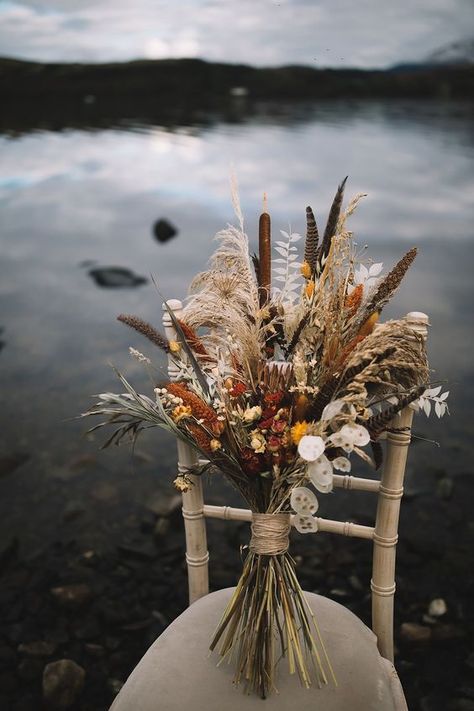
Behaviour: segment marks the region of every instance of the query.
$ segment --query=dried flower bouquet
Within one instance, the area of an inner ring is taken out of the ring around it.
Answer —
[[[134,316],[120,315],[119,319],[168,353],[179,376],[175,382],[155,383],[154,397],[137,393],[120,373],[124,394],[104,393],[87,414],[106,417],[97,427],[108,424],[117,426],[107,443],[119,443],[125,435],[136,436],[140,430],[151,425],[164,427],[198,451],[209,463],[191,471],[195,474],[208,469],[222,473],[239,491],[253,512],[252,537],[241,578],[210,645],[235,662],[235,679],[265,698],[275,687],[275,669],[280,656],[287,656],[290,673],[297,672],[303,685],[309,687],[314,679],[319,685],[336,681],[315,621],[298,582],[288,548],[291,512],[298,532],[316,531],[317,492],[324,494],[332,491],[334,471],[350,472],[353,457],[373,461],[363,447],[370,445],[375,466],[382,462],[382,448],[377,440],[404,407],[421,405],[427,414],[432,400],[439,416],[445,413],[447,393],[428,388],[429,373],[423,341],[403,320],[377,324],[381,311],[393,295],[416,256],[416,248],[410,249],[387,275],[382,275],[382,264],[365,264],[345,223],[362,196],[358,195],[342,210],[345,181],[338,187],[321,240],[312,210],[306,208],[306,237],[302,261],[298,255],[299,234],[283,232],[271,250],[270,218],[265,208],[259,222],[259,254],[250,256],[240,208],[234,189],[234,205],[239,224],[218,233],[219,244],[206,271],[195,277],[181,320],[168,310],[177,338],[170,342],[151,325]],[[175,478],[176,487],[183,492],[193,484],[186,472]],[[149,359],[132,349],[132,354],[149,363]]]

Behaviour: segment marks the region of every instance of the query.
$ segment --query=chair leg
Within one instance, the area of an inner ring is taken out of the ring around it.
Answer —
[[[182,510],[184,521],[186,541],[186,558],[188,574],[189,604],[209,593],[209,579],[208,568],[209,554],[207,548],[206,523],[204,518],[202,480],[200,476],[187,474],[192,484],[187,492],[183,493],[183,505]],[[189,466],[197,463],[197,455],[188,445],[182,442],[178,442],[178,465],[179,471],[186,472]]]

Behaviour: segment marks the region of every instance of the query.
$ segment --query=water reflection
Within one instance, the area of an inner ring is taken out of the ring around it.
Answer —
[[[321,224],[340,178],[350,174],[347,193],[369,193],[351,222],[360,244],[369,243],[371,256],[390,265],[412,244],[420,246],[420,255],[386,316],[417,310],[429,312],[433,326],[430,341],[435,376],[449,379],[453,416],[441,422],[417,420],[420,434],[443,441],[442,450],[421,444],[414,448],[414,459],[429,469],[446,468],[453,472],[470,471],[472,428],[468,410],[473,396],[472,336],[468,327],[473,304],[471,197],[474,193],[473,140],[470,106],[461,104],[328,102],[314,106],[256,105],[251,116],[217,116],[172,130],[140,121],[107,130],[27,133],[16,138],[2,138],[3,174],[0,186],[3,258],[0,267],[0,292],[3,303],[2,387],[9,411],[1,433],[3,455],[24,451],[30,458],[0,480],[2,499],[6,504],[1,526],[33,541],[36,532],[98,537],[105,520],[109,526],[117,511],[139,505],[159,487],[166,489],[173,473],[173,445],[161,433],[141,443],[142,457],[133,476],[129,452],[123,450],[97,454],[97,443],[80,440],[83,422],[65,422],[87,407],[90,394],[117,387],[107,363],[112,361],[145,389],[150,385],[136,363],[129,361],[126,350],[135,337],[114,320],[118,312],[136,313],[158,326],[160,319],[160,300],[149,274],[156,276],[161,291],[170,297],[184,296],[189,279],[202,268],[213,248],[212,235],[233,218],[228,177],[233,163],[239,179],[242,204],[253,249],[263,191],[267,191],[274,228],[304,230],[304,206],[311,204]],[[98,289],[88,274],[102,270],[109,264],[149,280],[137,289]],[[176,238],[158,244],[150,228],[161,215],[180,231]],[[105,501],[92,493],[101,481],[115,488],[114,506],[104,516]],[[85,514],[74,519],[66,514],[71,500],[81,501]],[[24,510],[35,511],[25,524]]]

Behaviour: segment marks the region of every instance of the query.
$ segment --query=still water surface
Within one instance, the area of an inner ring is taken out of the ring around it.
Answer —
[[[83,536],[92,546],[119,527],[158,491],[168,490],[173,471],[173,443],[159,432],[143,440],[133,461],[127,448],[97,453],[99,440],[84,439],[85,422],[71,419],[89,406],[91,394],[116,387],[110,361],[144,388],[149,386],[138,365],[126,355],[130,344],[151,355],[150,347],[114,319],[119,312],[135,313],[159,325],[161,300],[149,278],[152,273],[166,297],[184,297],[190,277],[203,268],[213,248],[212,236],[233,217],[228,180],[232,165],[237,173],[247,228],[253,247],[263,192],[267,192],[274,229],[304,230],[304,208],[309,203],[323,223],[336,186],[348,174],[347,194],[368,193],[351,222],[359,244],[369,244],[369,255],[389,268],[413,243],[420,247],[420,255],[385,315],[393,317],[414,309],[427,312],[431,318],[430,350],[435,379],[449,380],[451,416],[440,423],[419,418],[415,429],[423,436],[442,441],[441,449],[421,441],[414,447],[409,482],[414,489],[426,474],[470,472],[473,452],[470,406],[474,393],[472,356],[474,143],[471,106],[465,104],[413,103],[350,104],[339,102],[317,106],[265,108],[239,123],[218,122],[209,127],[183,126],[172,130],[138,122],[105,130],[43,131],[0,139],[2,160],[0,195],[2,257],[0,267],[1,322],[4,346],[0,354],[3,425],[0,432],[1,456],[24,461],[15,468],[4,465],[0,480],[1,510],[0,532],[18,536],[25,547],[57,537]],[[89,269],[114,266],[125,267],[149,280],[136,288],[101,288],[90,278]],[[162,216],[177,226],[179,234],[163,245],[152,234],[153,223]]]

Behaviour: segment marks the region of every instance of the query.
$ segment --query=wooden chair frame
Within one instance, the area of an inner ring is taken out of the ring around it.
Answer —
[[[414,411],[406,407],[394,423],[397,431],[387,432],[385,460],[380,481],[349,475],[334,475],[334,487],[351,490],[370,491],[378,494],[378,502],[374,528],[350,522],[317,518],[319,531],[366,539],[373,541],[373,559],[371,584],[372,604],[372,629],[377,638],[380,654],[393,663],[393,621],[395,585],[395,566],[399,516],[408,450],[411,438],[411,425]],[[206,505],[204,501],[201,476],[189,475],[194,484],[183,495],[182,513],[184,520],[186,540],[186,556],[190,604],[209,593],[209,554],[207,548],[206,517],[226,520],[251,521],[251,510],[221,506]],[[185,473],[198,462],[198,456],[190,446],[178,440],[178,472]],[[405,318],[410,327],[426,340],[427,334],[428,316],[420,312],[410,312]],[[176,340],[176,335],[168,312],[164,304],[163,323],[168,340]],[[166,303],[178,318],[182,317],[182,303],[178,300],[170,300]],[[177,368],[170,357],[168,369],[170,380],[176,380],[178,376]]]

